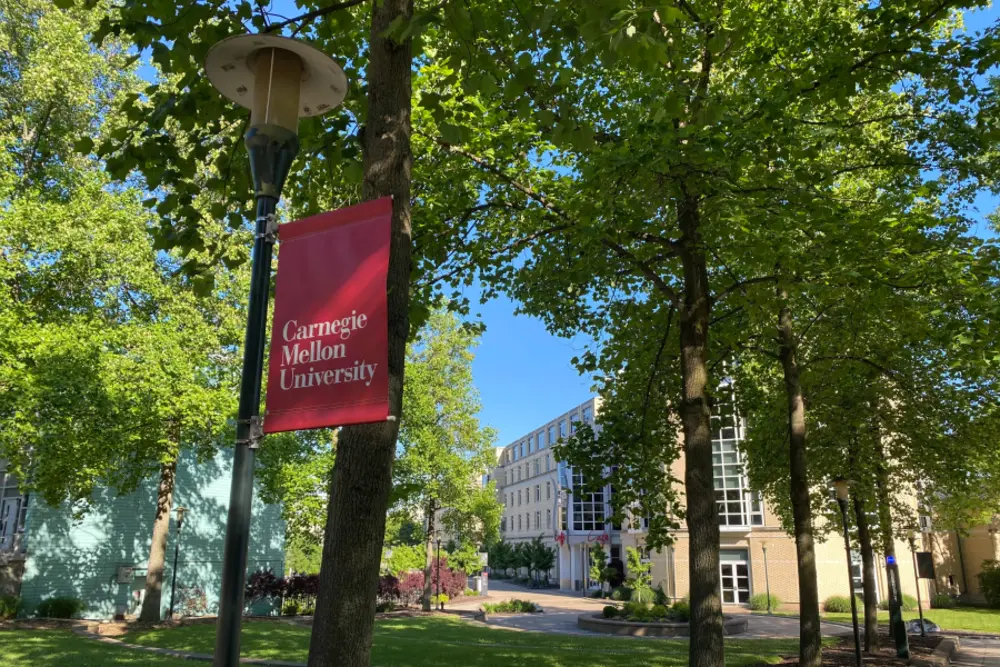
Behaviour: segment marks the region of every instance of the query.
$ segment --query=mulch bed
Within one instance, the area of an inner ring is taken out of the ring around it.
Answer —
[[[896,657],[894,640],[886,633],[880,633],[880,649],[876,654],[862,653],[863,661],[866,666],[870,665],[874,667],[899,667],[909,663],[905,660]],[[849,637],[836,645],[824,648],[822,666],[827,667],[854,667],[855,661],[853,637]],[[929,657],[944,638],[940,635],[930,635],[923,637],[916,635],[909,635],[909,644],[911,657]],[[785,660],[779,664],[789,666],[799,664],[796,656]]]

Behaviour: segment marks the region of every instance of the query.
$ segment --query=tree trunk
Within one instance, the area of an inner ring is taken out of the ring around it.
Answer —
[[[680,312],[680,327],[682,390],[680,409],[684,438],[687,509],[686,520],[689,532],[689,568],[691,608],[689,662],[690,667],[724,667],[723,628],[720,593],[719,547],[720,534],[713,478],[712,450],[707,362],[710,306],[710,299],[705,250],[700,234],[698,205],[696,199],[688,198],[679,203],[678,216],[681,231],[680,252],[684,275],[683,307]]]
[[[797,361],[797,344],[793,331],[793,318],[790,308],[784,304],[779,311],[778,326],[780,345],[780,357],[783,369],[788,408],[789,442],[790,499],[792,505],[798,576],[798,584],[800,607],[800,666],[805,667],[818,667],[822,661],[822,653],[818,590],[807,465],[807,436],[805,418],[805,409],[800,380],[800,371]],[[783,304],[787,302],[787,293],[780,289],[779,294]]]
[[[428,503],[427,512],[427,525],[425,558],[424,577],[424,589],[422,603],[422,609],[425,611],[432,611],[431,597],[434,593],[432,589],[433,579],[434,555],[435,507],[433,501]]]
[[[160,622],[161,596],[167,545],[177,462],[176,457],[167,463],[161,464],[161,468],[157,496],[157,503],[148,562],[144,597],[139,620],[146,622]]]
[[[414,0],[385,0],[373,4],[367,70],[368,108],[363,140],[363,198],[367,200],[393,195],[393,208],[390,259],[387,279],[389,346],[388,362],[390,413],[395,419],[382,423],[344,427],[339,440],[336,460],[331,479],[321,574],[308,663],[309,667],[365,667],[369,666],[379,569],[391,483],[392,466],[402,409],[405,347],[409,332],[409,281],[411,266],[410,184],[411,180],[411,38],[398,44],[382,35],[396,18],[410,19]]]
[[[876,653],[879,649],[876,591],[874,550],[864,501],[858,493],[853,493],[853,505],[857,527],[859,547],[862,559],[864,610],[864,650],[869,653]]]

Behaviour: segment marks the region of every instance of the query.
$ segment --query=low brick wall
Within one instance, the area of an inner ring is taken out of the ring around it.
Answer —
[[[949,667],[950,664],[960,647],[960,641],[958,637],[948,636],[943,638],[941,642],[930,657],[925,658],[921,657],[912,659],[910,664],[916,667]]]
[[[690,635],[690,623],[666,622],[635,622],[624,620],[603,618],[603,616],[588,613],[579,616],[577,624],[579,628],[593,632],[625,636],[676,637],[686,637]],[[725,635],[732,635],[745,633],[748,628],[748,620],[744,617],[724,617],[723,629]]]

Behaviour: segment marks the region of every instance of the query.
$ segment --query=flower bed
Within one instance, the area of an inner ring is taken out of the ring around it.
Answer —
[[[612,618],[606,618],[602,615],[589,613],[580,615],[577,623],[579,628],[593,632],[618,635],[634,636],[673,637],[685,637],[690,635],[690,625],[686,622],[656,621],[652,620],[642,621]],[[724,617],[723,630],[726,635],[742,634],[747,631],[748,623],[746,618],[740,617]]]

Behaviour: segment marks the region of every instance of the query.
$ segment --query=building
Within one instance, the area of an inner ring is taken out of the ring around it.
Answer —
[[[559,439],[575,432],[577,423],[593,423],[602,402],[595,397],[554,418],[503,448],[493,475],[504,511],[501,527],[503,539],[515,543],[541,536],[558,554],[556,570],[552,574],[563,590],[586,591],[598,585],[589,580],[589,551],[596,543],[603,543],[607,558],[626,561],[624,549],[635,546],[652,565],[653,586],[661,586],[669,597],[678,599],[689,593],[689,534],[684,526],[674,534],[674,545],[659,551],[645,549],[646,522],[633,519],[631,525],[617,526],[604,521],[610,514],[611,487],[606,487],[595,493],[574,493],[584,485],[580,474],[555,459],[550,448]],[[713,459],[720,528],[720,570],[723,605],[746,605],[753,594],[769,591],[791,608],[799,603],[795,543],[759,494],[749,488],[738,443],[744,436],[744,426],[730,403],[717,405],[713,419]],[[843,542],[835,531],[827,541],[815,544],[820,601],[832,595],[846,595],[851,584],[859,595],[862,589],[860,556],[856,553],[849,584]],[[905,594],[917,594],[908,543],[897,544],[902,589]],[[878,558],[877,593],[881,601],[888,589],[883,558]],[[684,480],[683,450],[671,469],[675,478]],[[925,604],[935,591],[932,582],[923,579],[921,593]],[[925,536],[924,548],[930,551],[930,540]]]
[[[5,475],[5,465],[0,464],[0,594],[14,594],[22,597],[24,615],[30,615],[41,600],[57,596],[73,596],[85,602],[84,618],[108,619],[118,614],[137,615],[142,602],[155,507],[157,478],[150,478],[135,492],[121,497],[108,488],[95,492],[86,515],[78,521],[67,504],[53,507],[21,493],[12,475]],[[217,609],[224,538],[230,491],[232,449],[222,449],[211,461],[197,462],[192,454],[182,454],[177,471],[173,506],[188,508],[183,524],[177,571],[177,609],[197,613],[214,613]],[[284,568],[284,526],[279,506],[265,504],[254,494],[248,571],[269,568],[280,575]],[[176,534],[175,513],[171,519],[162,603],[164,617],[169,606]]]

